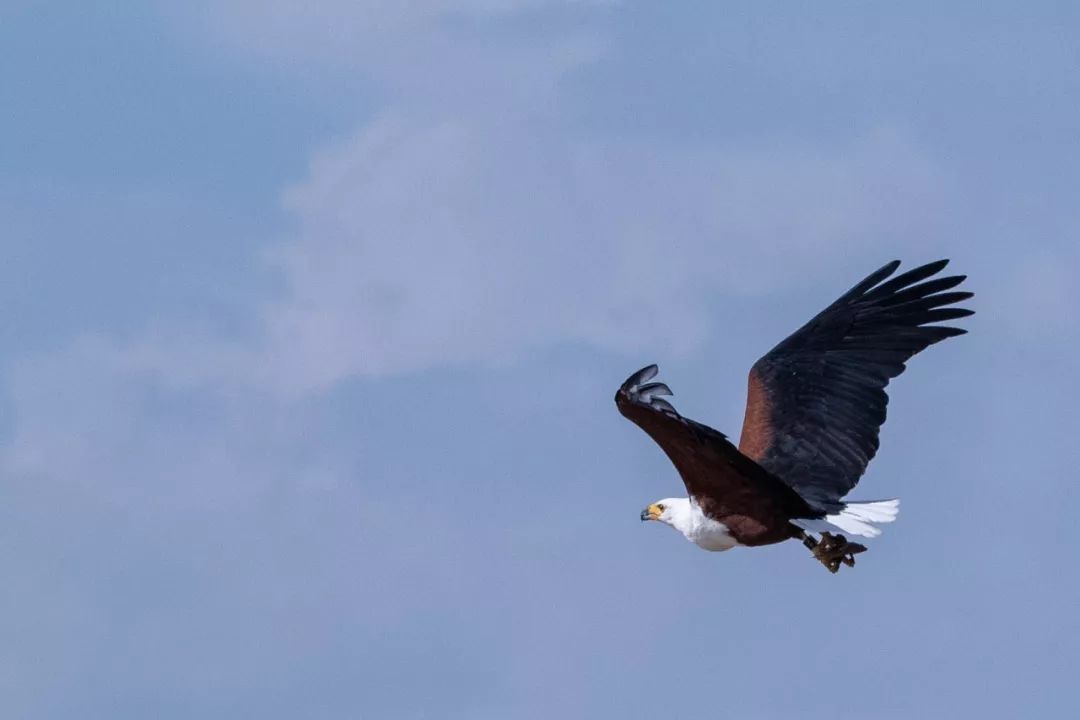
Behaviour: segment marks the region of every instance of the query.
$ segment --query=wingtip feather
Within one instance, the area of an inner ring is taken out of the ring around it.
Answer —
[[[658,365],[654,363],[646,366],[631,375],[622,385],[620,389],[625,392],[637,387],[655,377],[659,373]]]

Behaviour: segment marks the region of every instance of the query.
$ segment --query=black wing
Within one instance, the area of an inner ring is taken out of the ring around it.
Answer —
[[[756,362],[750,372],[747,409],[739,449],[792,488],[820,510],[837,510],[839,500],[855,486],[879,447],[879,429],[886,419],[886,384],[905,370],[905,362],[929,345],[967,332],[959,328],[928,325],[972,315],[974,311],[949,306],[974,296],[968,292],[946,292],[963,282],[965,275],[927,279],[944,269],[947,259],[913,269],[886,281],[901,264],[896,260],[871,274]]]

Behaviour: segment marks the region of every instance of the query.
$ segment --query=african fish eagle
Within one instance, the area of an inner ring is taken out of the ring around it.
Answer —
[[[901,264],[895,260],[868,276],[762,357],[751,367],[742,433],[738,448],[722,433],[679,414],[663,396],[673,395],[666,384],[652,381],[659,369],[653,364],[630,376],[614,396],[620,412],[651,436],[671,460],[686,486],[688,497],[664,499],[647,506],[640,519],[668,524],[704,550],[721,551],[737,546],[758,546],[800,539],[830,571],[836,573],[841,563],[854,566],[854,555],[867,549],[841,534],[875,537],[881,533],[875,525],[896,519],[899,501],[849,502],[843,498],[857,483],[879,447],[879,429],[886,419],[887,383],[905,370],[905,362],[931,344],[965,333],[965,329],[931,324],[973,315],[973,310],[951,306],[973,297],[973,292],[951,291],[967,277],[960,275],[934,278],[949,262],[941,259],[890,278]]]

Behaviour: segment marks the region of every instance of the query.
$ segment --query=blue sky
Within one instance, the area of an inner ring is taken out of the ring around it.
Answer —
[[[1078,11],[1072,3],[678,3],[584,0],[419,0],[414,3],[273,1],[81,3],[17,0],[0,6],[0,241],[2,245],[0,563],[7,581],[0,597],[0,707],[7,718],[631,718],[716,716],[746,718],[1069,717],[1077,712],[1072,669],[1080,662],[1076,465],[1080,279]],[[969,335],[929,350],[895,383],[881,451],[854,497],[902,497],[903,512],[852,571],[830,576],[796,544],[710,555],[637,518],[643,505],[683,489],[658,448],[614,411],[611,394],[630,371],[658,361],[683,413],[737,436],[749,364],[861,276],[896,256],[910,264],[948,256],[978,294]]]

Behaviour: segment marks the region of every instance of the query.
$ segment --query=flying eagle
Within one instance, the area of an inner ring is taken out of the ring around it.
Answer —
[[[646,507],[640,519],[665,522],[704,550],[721,551],[737,546],[758,546],[800,539],[832,573],[842,564],[854,565],[854,555],[867,549],[840,533],[873,538],[881,533],[875,525],[896,519],[899,501],[847,502],[843,498],[857,483],[879,447],[879,429],[886,419],[887,383],[905,370],[905,362],[931,344],[967,332],[959,328],[930,324],[970,316],[974,311],[952,306],[973,297],[971,292],[951,291],[967,277],[961,275],[933,278],[949,261],[941,259],[890,278],[901,263],[895,260],[868,276],[762,357],[751,367],[743,428],[738,448],[722,433],[679,414],[663,396],[673,395],[667,384],[652,381],[659,370],[655,364],[636,372],[619,389],[614,399],[620,412],[645,431],[665,452],[681,476],[690,497],[663,499]]]

